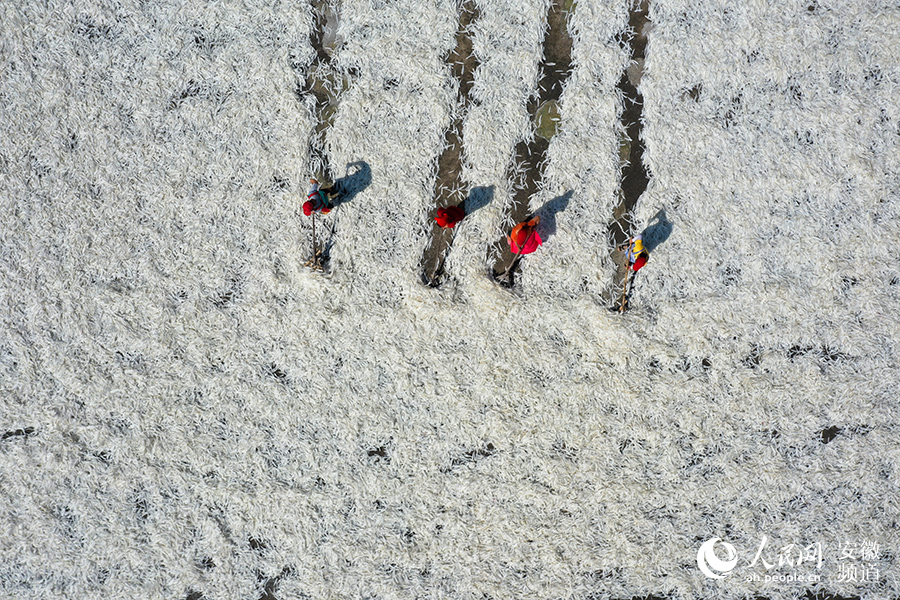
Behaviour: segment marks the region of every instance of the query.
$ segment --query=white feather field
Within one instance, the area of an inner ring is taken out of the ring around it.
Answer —
[[[419,267],[433,220],[435,164],[457,106],[457,83],[444,59],[454,44],[459,8],[455,0],[339,0],[328,20],[331,61],[342,82],[324,146],[333,178],[351,180],[354,192],[316,225],[330,252],[327,271],[310,271],[310,220],[300,209],[311,169],[310,140],[317,125],[313,97],[301,92],[314,59],[315,6],[302,2],[3,1],[0,10],[0,597],[64,599],[504,599],[749,598],[900,598],[900,419],[900,101],[900,5],[894,0],[650,0],[641,119],[649,183],[633,212],[652,254],[636,277],[628,313],[608,311],[616,273],[608,234],[620,183],[623,98],[616,86],[628,66],[629,0],[579,0],[567,3],[572,62],[533,211],[568,193],[540,249],[522,260],[515,289],[502,289],[489,278],[495,245],[511,228],[509,171],[516,144],[533,135],[527,104],[537,85],[549,0],[480,0],[469,33],[479,63],[464,124],[464,184],[490,190],[489,200],[458,225],[440,288],[422,285]]]

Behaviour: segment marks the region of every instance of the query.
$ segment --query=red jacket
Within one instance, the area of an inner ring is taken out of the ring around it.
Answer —
[[[649,258],[649,254],[645,250],[640,252],[638,256],[636,257],[635,262],[630,265],[631,269],[636,272],[644,266],[647,262]]]
[[[465,212],[457,206],[451,206],[444,208],[439,208],[435,219],[441,228],[452,228],[465,217]]]
[[[520,223],[514,227],[508,238],[511,252],[515,254],[528,254],[533,252],[543,243],[536,229],[537,226],[540,221],[540,217],[536,217],[527,222]]]
[[[330,212],[332,208],[325,193],[320,190],[316,190],[308,194],[308,200],[304,203],[303,207],[304,215],[309,216],[314,212],[321,212],[321,214],[326,214]]]

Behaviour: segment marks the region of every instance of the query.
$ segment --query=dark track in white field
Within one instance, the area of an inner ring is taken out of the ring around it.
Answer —
[[[445,133],[444,148],[438,160],[434,196],[434,208],[465,205],[468,191],[462,178],[463,152],[463,128],[466,115],[471,102],[470,95],[479,62],[474,53],[470,27],[479,16],[479,10],[474,0],[462,0],[459,9],[459,21],[454,48],[445,59],[458,83],[457,100],[451,125]],[[453,240],[454,230],[443,229],[432,220],[430,241],[421,261],[422,279],[425,284],[435,288],[442,282],[444,262]]]
[[[553,2],[548,10],[547,23],[543,45],[543,56],[539,66],[538,90],[528,100],[528,112],[533,122],[533,138],[520,141],[516,146],[514,158],[508,173],[512,188],[513,198],[508,214],[514,223],[522,222],[530,213],[530,199],[539,192],[543,179],[543,172],[550,141],[558,127],[560,111],[559,101],[566,83],[572,71],[572,54],[573,41],[567,30],[568,11],[566,4]],[[492,276],[503,286],[512,287],[514,283],[515,270],[510,268],[516,258],[502,238],[493,247],[498,256],[493,268]]]
[[[618,40],[623,49],[629,52],[630,61],[617,86],[624,104],[620,119],[624,135],[619,139],[620,160],[625,161],[621,170],[617,202],[608,225],[608,236],[611,242],[611,256],[618,268],[614,282],[607,300],[612,301],[617,298],[625,282],[627,273],[624,255],[616,249],[627,241],[635,225],[633,212],[638,200],[647,188],[650,176],[643,162],[643,156],[645,148],[643,140],[643,98],[638,89],[643,72],[649,24],[649,0],[633,0],[627,28],[619,35]]]

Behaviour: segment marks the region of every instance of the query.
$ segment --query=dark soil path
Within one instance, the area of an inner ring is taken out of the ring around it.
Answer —
[[[463,126],[465,116],[470,104],[470,93],[474,83],[475,72],[479,63],[473,51],[473,45],[470,34],[470,26],[480,15],[474,0],[465,0],[460,5],[459,22],[455,46],[446,59],[459,85],[456,112],[454,119],[445,134],[444,149],[438,160],[434,200],[435,208],[464,204],[466,200],[466,192],[462,178]],[[438,286],[442,282],[444,261],[452,243],[455,230],[445,230],[432,221],[431,240],[421,260],[423,282],[432,287]]]
[[[622,95],[624,104],[621,120],[626,135],[620,141],[620,155],[627,161],[621,172],[620,179],[619,198],[608,226],[608,234],[612,242],[611,256],[617,266],[617,274],[607,301],[619,301],[626,281],[627,267],[624,253],[617,250],[618,246],[627,241],[635,225],[633,211],[639,198],[646,189],[649,182],[649,175],[642,159],[645,147],[642,138],[642,123],[643,99],[638,89],[643,71],[649,22],[649,0],[635,0],[632,6],[627,30],[620,36],[619,41],[623,48],[630,51],[631,63],[622,76],[617,86]]]
[[[533,140],[523,140],[517,144],[514,159],[508,174],[513,190],[513,200],[509,213],[514,223],[523,222],[529,215],[529,201],[540,189],[543,176],[543,169],[550,140],[555,133],[559,117],[559,102],[565,83],[572,71],[571,55],[573,42],[567,30],[567,20],[569,9],[566,3],[553,3],[548,12],[543,57],[539,67],[540,74],[537,93],[528,101],[528,111],[534,123],[535,135]],[[512,268],[515,258],[504,237],[493,245],[493,251],[500,255],[493,268],[493,276],[502,286],[511,287],[514,283],[514,270]]]
[[[327,155],[324,149],[326,132],[331,125],[336,111],[339,96],[348,86],[348,82],[332,65],[332,54],[336,49],[334,45],[334,35],[338,21],[338,5],[327,0],[313,0],[312,7],[314,22],[310,37],[310,42],[316,53],[312,63],[307,67],[305,82],[297,87],[296,94],[301,100],[310,95],[314,98],[314,106],[316,121],[314,132],[309,142],[310,171],[326,187],[333,183]]]

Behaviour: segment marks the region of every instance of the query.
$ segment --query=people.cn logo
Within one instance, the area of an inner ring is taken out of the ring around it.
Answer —
[[[730,573],[735,567],[738,561],[737,554],[734,546],[717,537],[706,541],[701,546],[697,555],[697,564],[702,573],[709,578],[716,579],[722,579]],[[724,560],[719,558],[715,552],[715,544],[720,541],[726,552],[726,556]]]

